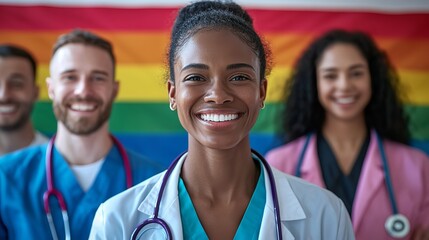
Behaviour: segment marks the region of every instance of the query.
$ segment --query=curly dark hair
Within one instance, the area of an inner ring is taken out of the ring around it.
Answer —
[[[168,55],[169,72],[170,80],[174,82],[174,64],[178,53],[183,45],[194,35],[201,30],[220,29],[227,29],[231,31],[243,40],[255,53],[259,57],[261,73],[260,78],[263,79],[268,75],[271,69],[271,55],[269,49],[256,32],[253,26],[253,21],[249,14],[239,5],[231,1],[198,1],[184,7],[179,12],[174,23],[171,35],[171,40]]]
[[[331,30],[315,40],[310,45],[303,53],[296,63],[292,74],[286,86],[285,108],[282,117],[282,127],[281,131],[286,143],[296,139],[311,132],[319,132],[324,124],[325,112],[318,99],[317,84],[317,64],[325,50],[332,45],[338,43],[344,43],[353,45],[358,49],[367,61],[369,69],[371,81],[372,95],[369,103],[365,109],[365,119],[368,128],[374,129],[379,133],[381,137],[405,144],[409,144],[410,134],[408,127],[408,118],[405,114],[402,104],[399,97],[399,80],[395,70],[385,52],[378,48],[376,44],[370,36],[362,32],[351,32],[343,30]]]

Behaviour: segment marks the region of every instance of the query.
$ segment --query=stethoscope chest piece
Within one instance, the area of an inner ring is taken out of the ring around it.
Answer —
[[[404,237],[409,233],[410,229],[410,225],[408,220],[404,215],[400,214],[395,214],[388,217],[385,223],[385,228],[389,235],[395,238],[400,238]]]

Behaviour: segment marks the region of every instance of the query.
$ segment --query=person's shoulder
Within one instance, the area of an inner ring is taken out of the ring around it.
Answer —
[[[142,154],[135,151],[131,149],[127,148],[125,148],[126,154],[128,155],[129,159],[133,161],[147,163],[152,165],[156,165],[156,162],[150,159]]]
[[[151,176],[164,170],[165,169],[162,165],[155,161],[139,153],[138,153],[133,150],[126,148],[126,152],[128,156],[128,157],[133,165],[138,168],[143,168],[152,173]]]
[[[124,239],[129,238],[134,227],[150,216],[153,212],[155,205],[159,190],[159,186],[164,175],[160,173],[108,199],[100,205],[95,215],[92,226],[91,233],[89,239]],[[146,209],[151,209],[149,214]]]
[[[292,154],[299,152],[300,148],[304,143],[306,138],[306,136],[303,136],[299,138],[272,149],[268,151],[266,155],[267,157],[268,158],[275,159],[279,157],[284,157],[285,155]]]
[[[407,162],[411,161],[415,162],[419,164],[429,164],[429,157],[426,153],[419,149],[414,147],[397,142],[388,140],[384,140],[384,144],[386,151],[389,155],[399,159],[406,159]]]
[[[268,151],[265,157],[268,163],[273,166],[284,172],[288,173],[292,173],[297,162],[301,151],[305,142],[305,135],[293,141]]]
[[[165,172],[163,172],[151,177],[144,181],[116,195],[110,198],[103,203],[105,209],[109,211],[116,211],[117,208],[123,206],[127,206],[127,209],[133,209],[137,210],[138,207],[144,200],[149,194],[150,192],[154,190],[155,185],[159,183],[161,179]]]
[[[302,179],[282,172],[274,168],[273,167],[273,172],[276,176],[276,178],[284,178],[289,184],[294,194],[304,209],[312,209],[316,208],[325,209],[331,209],[338,213],[343,206],[341,200],[334,194],[328,190],[320,187],[307,181]]]
[[[34,138],[32,142],[29,146],[32,146],[41,145],[49,142],[49,138],[38,131],[35,131],[34,134],[35,134]]]
[[[287,229],[296,236],[302,236],[299,238],[312,239],[354,239],[352,225],[346,209],[343,203],[339,198],[329,191],[304,180],[284,173],[272,167],[273,176],[274,175],[279,203],[281,217]]]
[[[31,179],[35,175],[37,174],[37,169],[39,169],[45,165],[45,158],[46,144],[34,146],[24,148],[7,154],[0,157],[0,170],[4,175],[11,183],[15,181],[22,181],[23,178]]]
[[[0,168],[5,169],[9,168],[13,169],[19,166],[24,166],[30,163],[31,162],[44,160],[45,151],[46,151],[47,144],[41,144],[43,145],[32,146],[26,147],[10,153],[4,155],[0,157]]]

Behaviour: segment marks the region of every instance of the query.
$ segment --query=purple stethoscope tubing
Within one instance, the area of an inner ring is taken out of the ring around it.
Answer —
[[[268,175],[270,182],[270,186],[272,194],[274,212],[275,214],[275,220],[277,228],[276,227],[277,233],[277,238],[278,240],[282,240],[282,233],[280,215],[280,208],[274,177],[271,168],[265,158],[260,154],[256,151],[252,149],[252,153],[258,157],[260,159],[264,166],[268,174]]]
[[[153,214],[153,216],[147,219],[134,230],[131,237],[132,240],[136,240],[139,232],[144,227],[150,224],[157,224],[161,225],[164,230],[167,234],[168,238],[166,239],[173,239],[171,231],[167,223],[162,219],[158,217],[159,209],[165,187],[169,177],[180,159],[186,152],[184,152],[177,157],[171,164],[164,175]],[[267,170],[273,202],[275,217],[276,229],[277,239],[282,240],[282,234],[280,216],[280,210],[277,192],[274,177],[271,169],[269,165],[263,156],[256,151],[252,149],[251,151],[254,155],[260,159],[263,164],[265,169]]]
[[[57,240],[58,238],[53,221],[51,212],[49,204],[49,197],[55,197],[58,201],[61,211],[64,225],[65,233],[65,240],[71,240],[70,230],[69,219],[67,211],[67,207],[62,194],[54,186],[52,170],[52,155],[54,143],[56,136],[55,134],[50,140],[48,144],[46,153],[45,157],[46,171],[47,187],[47,191],[44,192],[43,197],[44,208],[48,221],[51,233],[54,240]],[[132,176],[130,162],[125,150],[122,144],[112,135],[110,135],[113,142],[117,147],[123,161],[125,171],[126,181],[126,185],[129,189],[132,185]]]
[[[167,239],[173,239],[171,230],[166,222],[162,219],[158,217],[161,200],[165,189],[166,184],[172,172],[182,156],[187,152],[185,152],[176,157],[176,158],[171,164],[168,168],[166,172],[163,177],[161,185],[156,204],[154,209],[153,216],[152,216],[144,221],[143,223],[139,224],[137,228],[133,231],[131,238],[132,240],[136,240],[141,229],[150,224],[157,224],[161,226],[167,234]]]

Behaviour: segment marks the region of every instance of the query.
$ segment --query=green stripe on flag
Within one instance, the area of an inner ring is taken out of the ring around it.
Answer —
[[[175,133],[184,131],[178,120],[177,113],[170,110],[167,102],[154,103],[132,102],[117,102],[114,105],[110,121],[110,128],[112,132],[121,133]],[[429,106],[422,106],[406,105],[406,111],[410,116],[410,127],[413,139],[429,140]],[[279,131],[277,125],[282,107],[282,103],[272,103],[266,105],[265,109],[261,110],[258,120],[253,129],[253,132],[268,134],[273,134]],[[53,114],[51,101],[41,101],[36,104],[33,113],[34,126],[39,130],[45,133],[51,133],[55,132],[56,126],[56,121]]]

